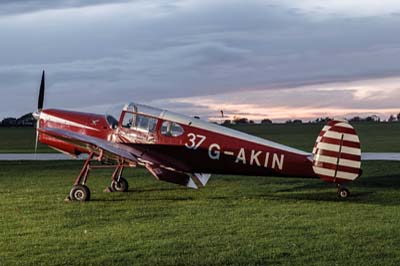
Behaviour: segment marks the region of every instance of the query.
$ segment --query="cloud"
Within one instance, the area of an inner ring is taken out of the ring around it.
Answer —
[[[379,115],[386,119],[391,114],[395,114],[400,112],[400,107],[398,101],[400,97],[400,78],[385,78],[383,79],[365,80],[350,82],[301,86],[301,87],[276,90],[255,90],[247,89],[242,91],[208,96],[169,99],[161,101],[155,101],[150,103],[164,108],[179,103],[181,106],[178,111],[191,115],[199,115],[201,111],[206,118],[218,121],[235,117],[246,117],[250,119],[258,120],[269,118],[278,121],[284,121],[288,119],[295,119],[312,120],[318,117],[325,117],[348,118],[357,115]],[[220,110],[224,110],[225,118],[220,117]],[[379,83],[379,88],[374,86]]]
[[[46,97],[46,106],[79,109],[102,107],[127,101],[164,103],[171,109],[188,111],[181,101],[168,99],[196,99],[201,96],[209,99],[223,95],[228,102],[232,96],[241,99],[243,104],[253,104],[254,97],[244,97],[248,95],[256,95],[261,98],[257,91],[270,95],[281,106],[305,107],[307,103],[301,103],[293,91],[300,87],[315,85],[323,87],[327,84],[372,79],[380,82],[386,78],[400,76],[400,38],[399,29],[400,17],[383,12],[377,12],[374,17],[331,15],[326,19],[315,19],[314,6],[306,1],[266,3],[265,1],[197,1],[117,1],[61,1],[32,1],[7,1],[0,3],[0,10],[11,9],[7,16],[0,16],[0,31],[2,35],[0,71],[0,89],[4,97],[0,97],[0,115],[15,115],[34,110],[41,70],[46,69],[48,87]],[[376,88],[360,88],[352,93],[343,89],[337,97],[351,96],[354,106],[363,104],[360,100],[383,95],[377,82]],[[320,97],[317,102],[327,108],[335,107],[332,94],[328,97],[321,91],[314,90],[310,98]],[[198,114],[211,115],[207,105],[184,102]],[[382,98],[380,102],[373,102],[372,108],[393,104],[389,98]],[[330,13],[338,9],[334,5],[325,4],[321,14]]]
[[[400,11],[400,5],[399,1],[393,0],[385,0],[381,1],[369,0],[354,0],[350,1],[342,0],[329,1],[323,0],[299,0],[295,1],[285,0],[280,0],[279,3],[285,5],[289,7],[294,8],[311,15],[321,18],[321,16],[333,17],[337,16],[354,17],[366,17],[388,15],[395,14]]]
[[[36,12],[46,10],[62,9],[71,8],[76,8],[107,4],[114,3],[120,3],[129,2],[133,0],[117,0],[113,1],[105,0],[90,0],[86,1],[74,0],[59,1],[45,0],[2,0],[0,3],[0,15],[12,15],[19,14]]]

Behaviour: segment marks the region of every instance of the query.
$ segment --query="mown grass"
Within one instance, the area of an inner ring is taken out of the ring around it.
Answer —
[[[286,178],[215,176],[205,188],[198,190],[191,190],[156,181],[143,169],[130,170],[126,172],[131,188],[128,193],[103,193],[102,189],[108,185],[109,171],[103,170],[94,171],[89,183],[92,193],[92,201],[85,203],[68,203],[63,201],[81,165],[75,161],[59,162],[15,162],[1,163],[0,184],[0,265],[399,265],[400,261],[400,165],[396,163],[369,163],[365,165],[365,176],[351,186],[352,197],[344,201],[337,198],[333,187],[317,180],[307,180]]]
[[[348,200],[338,200],[333,186],[317,180],[286,178],[232,176],[214,176],[206,187],[198,190],[192,190],[157,181],[143,169],[129,169],[124,173],[130,183],[130,190],[126,193],[102,193],[110,178],[110,170],[97,170],[92,173],[88,184],[92,193],[92,201],[85,203],[63,202],[83,162],[73,161],[42,162],[0,162],[0,265],[400,265],[400,164],[392,162],[364,162],[364,176],[348,186],[352,194]],[[239,129],[258,134],[309,151],[320,128],[316,126],[270,125],[267,129],[262,126],[238,127]],[[370,127],[364,125],[356,125],[361,137],[369,151],[399,151],[398,124],[391,124],[385,129]]]

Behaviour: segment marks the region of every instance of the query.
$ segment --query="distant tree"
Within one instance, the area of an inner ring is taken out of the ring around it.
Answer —
[[[334,119],[330,118],[331,117],[321,117],[319,118],[318,118],[313,121],[310,122],[312,123],[326,123]]]
[[[364,119],[361,119],[361,121],[370,122],[380,122],[380,117],[379,117],[376,115],[371,115],[373,116],[369,116]]]
[[[249,122],[250,121],[246,118],[234,117],[233,122],[236,124],[248,124]]]
[[[254,124],[255,123],[254,120],[250,120],[249,122],[250,124]]]
[[[230,120],[224,120],[222,124],[224,125],[228,125],[232,124],[232,121]]]
[[[374,119],[370,116],[369,116],[364,119],[361,120],[365,120],[367,122],[374,122]]]
[[[266,119],[261,120],[261,124],[272,124],[272,120],[266,118]]]
[[[288,120],[284,122],[287,124],[290,124],[294,122],[292,120]]]
[[[376,115],[372,115],[371,118],[372,118],[374,122],[380,122],[381,120],[381,118],[380,117]]]
[[[398,113],[397,116],[397,121],[400,121],[400,113]]]
[[[388,122],[392,122],[396,121],[396,117],[394,115],[390,115],[389,119],[388,117]]]
[[[295,124],[301,124],[304,122],[301,120],[295,119],[297,120],[293,120],[292,123]]]
[[[350,117],[349,122],[361,122],[362,120],[362,118],[358,116],[356,116],[351,118]]]
[[[326,118],[321,118],[321,122],[327,123],[328,122],[332,120],[333,120],[333,119],[329,117],[324,117]]]

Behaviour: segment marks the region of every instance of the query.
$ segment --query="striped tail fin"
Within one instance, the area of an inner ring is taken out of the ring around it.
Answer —
[[[331,182],[340,184],[352,181],[358,178],[361,174],[361,150],[359,138],[354,128],[345,120],[332,120],[325,126],[318,137],[313,150],[313,170],[321,179],[327,182]]]

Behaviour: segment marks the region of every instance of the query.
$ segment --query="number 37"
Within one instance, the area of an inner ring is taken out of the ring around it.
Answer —
[[[185,145],[188,149],[192,149],[195,150],[199,148],[202,143],[206,140],[206,136],[201,135],[197,135],[193,133],[190,133],[187,135],[189,139],[187,143],[185,143]]]

